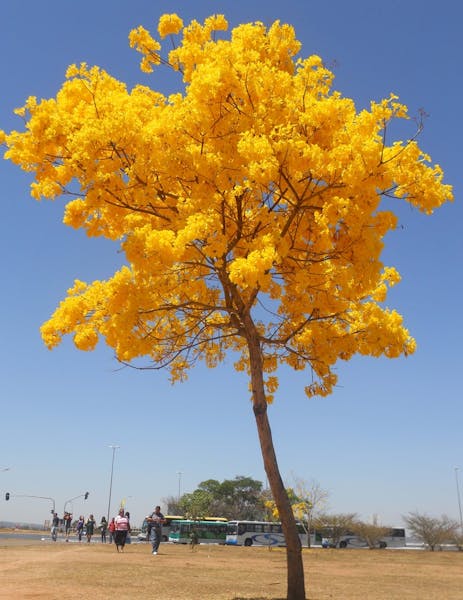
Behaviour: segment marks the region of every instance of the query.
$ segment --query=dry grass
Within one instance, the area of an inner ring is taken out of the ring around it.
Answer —
[[[211,546],[201,546],[192,552],[188,546],[163,544],[159,556],[151,556],[149,544],[133,544],[128,546],[123,554],[117,554],[113,545],[48,543],[25,545],[11,544],[0,546],[0,598],[62,600],[82,598],[100,600],[112,598],[127,599],[139,598],[169,600],[279,600],[285,598],[286,584],[286,555],[284,549],[242,548]],[[451,552],[340,550],[304,549],[307,596],[309,600],[339,599],[344,600],[461,600],[463,596],[463,553]]]

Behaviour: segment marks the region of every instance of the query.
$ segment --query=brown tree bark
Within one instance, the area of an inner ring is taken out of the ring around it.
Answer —
[[[275,452],[270,425],[268,418],[263,375],[263,363],[260,345],[256,335],[254,339],[248,340],[251,376],[253,407],[265,469],[274,500],[278,509],[286,543],[287,557],[287,600],[305,600],[305,586],[301,544],[297,529],[297,525],[284,484],[281,478]]]

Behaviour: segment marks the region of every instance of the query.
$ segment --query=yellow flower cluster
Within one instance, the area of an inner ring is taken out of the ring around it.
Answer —
[[[200,359],[213,368],[230,349],[237,355],[236,368],[255,376],[256,359],[264,376],[261,383],[270,402],[279,384],[275,373],[282,362],[297,370],[311,370],[307,395],[330,393],[337,380],[332,365],[358,354],[393,357],[414,352],[415,343],[397,313],[385,306],[388,289],[401,279],[395,269],[384,265],[381,258],[385,235],[396,227],[397,218],[383,201],[392,195],[428,214],[452,197],[452,188],[444,183],[442,170],[412,141],[386,141],[385,131],[395,119],[408,119],[406,107],[393,95],[358,112],[353,101],[332,90],[333,76],[318,56],[296,59],[301,47],[291,26],[277,22],[268,28],[259,22],[237,26],[225,40],[227,21],[221,14],[185,25],[175,13],[159,18],[158,36],[178,36],[178,44],[161,59],[162,46],[141,26],[130,33],[130,45],[142,54],[142,70],[149,71],[160,63],[182,72],[186,91],[168,97],[143,85],[130,89],[101,69],[83,64],[70,66],[56,98],[39,101],[33,96],[16,113],[27,122],[23,132],[0,133],[0,141],[7,145],[6,157],[33,174],[32,196],[51,198],[76,194],[67,204],[64,223],[119,242],[128,264],[106,281],[77,282],[42,330],[43,339],[51,349],[70,333],[79,349],[92,350],[101,338],[126,362],[145,356],[158,365],[168,365],[173,380],[184,378],[189,365]]]
[[[174,14],[165,14],[160,17],[158,25],[158,32],[161,38],[162,39],[169,35],[174,35],[179,33],[183,26],[183,21],[178,15]]]
[[[129,35],[129,39],[130,47],[134,48],[142,54],[144,55],[140,65],[141,70],[148,73],[153,71],[153,65],[159,64],[162,61],[158,52],[161,48],[160,44],[155,40],[152,37],[148,31],[140,25],[138,28],[131,31]],[[163,30],[167,29],[165,26]]]

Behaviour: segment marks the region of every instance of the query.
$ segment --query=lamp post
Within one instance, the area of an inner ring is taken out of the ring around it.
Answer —
[[[455,467],[454,470],[455,470],[455,474],[457,493],[458,504],[459,510],[460,526],[461,534],[463,534],[463,522],[462,513],[461,498],[460,494],[459,477],[458,475],[459,467]]]
[[[180,501],[181,493],[181,479],[183,472],[179,471],[177,472],[178,478],[178,501]]]
[[[110,515],[111,499],[112,491],[113,473],[114,467],[115,451],[121,447],[117,445],[108,445],[112,450],[111,474],[110,477],[109,496],[108,505],[107,520],[109,524]]]

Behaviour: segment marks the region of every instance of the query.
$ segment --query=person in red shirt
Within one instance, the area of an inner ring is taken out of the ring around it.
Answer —
[[[115,520],[114,516],[111,520],[111,521],[108,526],[109,536],[109,543],[112,543],[114,540],[116,526],[115,528]]]

